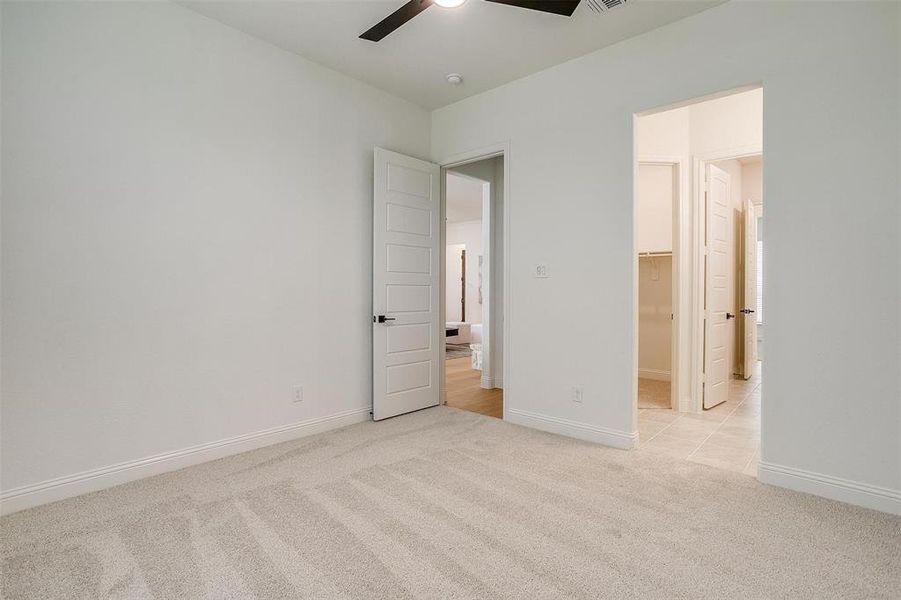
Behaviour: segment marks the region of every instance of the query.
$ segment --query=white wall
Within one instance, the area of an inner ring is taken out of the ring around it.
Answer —
[[[465,244],[466,250],[466,323],[482,323],[482,306],[479,302],[479,293],[478,258],[482,254],[483,238],[482,221],[471,221],[462,223],[447,223],[446,230],[447,245]],[[460,315],[459,283],[455,298],[448,297],[448,321],[457,320],[450,318],[452,314]],[[456,304],[456,312],[452,313],[450,309],[452,302]],[[448,254],[448,261],[452,260]]]
[[[372,148],[377,145],[425,158],[429,151],[429,115],[415,106],[169,3],[3,3],[2,35],[3,110],[2,187],[2,484],[6,490],[244,434],[281,428],[293,436],[292,424],[338,424],[367,418],[371,400],[371,246]],[[304,385],[304,402],[292,403],[294,384]]]
[[[691,151],[691,107],[682,107],[641,116],[635,120],[635,150],[639,159],[646,158],[673,158],[686,159],[690,157]]]
[[[673,236],[674,192],[677,188],[676,170],[672,165],[640,164],[638,168],[638,178],[636,188],[636,233],[636,249],[639,253],[650,252],[673,252]]]
[[[638,317],[638,373],[639,377],[670,381],[672,373],[672,350],[673,322],[671,316],[673,311],[672,294],[672,257],[645,257],[638,260]]]
[[[763,201],[763,186],[762,161],[757,162],[742,164],[742,199],[749,199],[756,205],[762,205]]]
[[[484,202],[484,186],[486,182],[448,170],[446,174],[445,187],[446,204],[445,209],[445,217],[447,222],[481,221]]]
[[[737,154],[743,150],[759,151],[763,141],[763,103],[764,89],[756,89],[688,106],[690,127],[691,153],[702,158],[715,154]]]
[[[784,2],[732,2],[433,112],[432,156],[449,156],[503,141],[509,142],[510,282],[511,307],[507,317],[512,343],[505,400],[515,421],[626,446],[636,427],[632,378],[633,312],[632,114],[757,82],[763,82],[767,209],[766,213],[768,322],[761,479],[885,507],[901,487],[899,291],[899,135],[899,86],[899,7],[896,3]],[[549,262],[551,277],[537,280],[530,273],[537,260]],[[573,384],[586,388],[582,404],[570,401]],[[810,256],[831,267],[830,277],[811,267]]]

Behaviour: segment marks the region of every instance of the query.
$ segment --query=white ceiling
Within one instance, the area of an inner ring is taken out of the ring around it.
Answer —
[[[446,9],[433,5],[377,44],[358,39],[358,35],[404,4],[405,0],[182,0],[177,3],[254,36],[411,101],[427,109],[437,108],[715,6],[726,0],[630,0],[628,4],[597,15],[583,0],[572,19],[478,0],[469,0],[460,8]],[[464,85],[453,87],[444,78],[453,71],[464,75]]]
[[[469,177],[456,174],[452,171],[448,171],[446,179],[446,218],[448,223],[478,221],[482,220],[482,191],[483,183]]]

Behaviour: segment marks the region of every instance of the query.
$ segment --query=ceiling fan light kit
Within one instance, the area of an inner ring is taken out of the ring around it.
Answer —
[[[434,0],[434,3],[441,7],[446,8],[455,8],[460,6],[466,2],[466,0]]]
[[[434,4],[444,8],[455,8],[464,4],[467,0],[410,0],[384,19],[359,36],[362,39],[375,42],[379,41]],[[488,2],[521,8],[568,17],[571,17],[582,0],[483,0]],[[594,12],[601,12],[618,5],[624,4],[627,0],[585,0]]]

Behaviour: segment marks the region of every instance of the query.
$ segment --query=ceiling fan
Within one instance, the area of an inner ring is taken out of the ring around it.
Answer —
[[[410,0],[401,7],[384,19],[359,36],[362,39],[377,42],[434,4],[448,8],[452,8],[461,5],[466,0]],[[485,0],[485,1],[571,17],[581,0]],[[601,3],[609,4],[611,0],[587,0],[593,8]],[[616,5],[625,0],[615,0]]]

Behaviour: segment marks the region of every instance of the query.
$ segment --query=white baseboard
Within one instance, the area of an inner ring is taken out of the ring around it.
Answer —
[[[491,377],[483,375],[480,380],[480,386],[482,389],[486,389],[503,388],[503,381],[501,377]]]
[[[233,437],[123,463],[108,466],[0,492],[0,514],[8,514],[39,505],[91,492],[251,450],[362,422],[370,418],[370,408],[362,408]]]
[[[511,408],[505,410],[505,420],[512,423],[557,434],[593,442],[622,449],[631,449],[635,447],[638,437],[638,433],[621,431],[604,428],[588,424],[517,409]]]
[[[758,479],[763,483],[778,486],[893,514],[901,515],[901,491],[889,489],[785,466],[761,462],[758,466]]]
[[[646,379],[662,381],[671,381],[671,372],[669,371],[650,369],[646,369],[638,368],[638,377]]]

